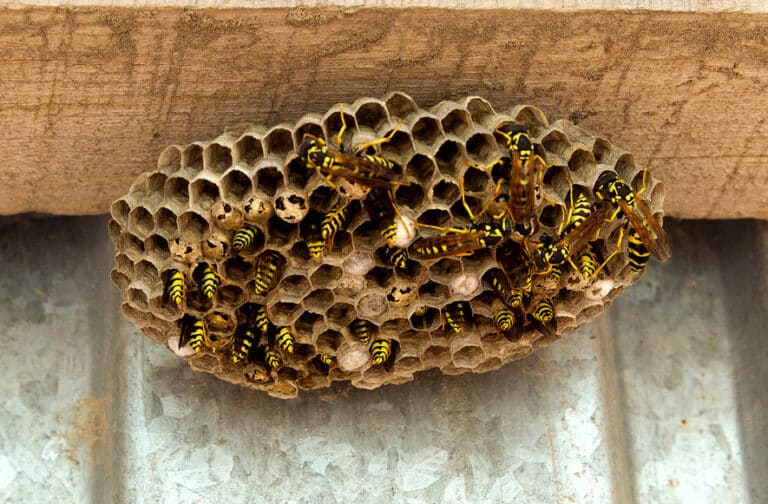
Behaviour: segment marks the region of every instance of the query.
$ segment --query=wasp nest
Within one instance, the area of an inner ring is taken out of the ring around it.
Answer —
[[[664,186],[635,164],[633,156],[563,120],[550,123],[539,108],[522,104],[499,114],[482,97],[443,102],[425,111],[408,96],[397,92],[380,99],[367,98],[270,128],[256,126],[230,131],[213,140],[166,148],[155,171],[141,175],[125,196],[113,203],[109,231],[117,249],[112,279],[123,294],[122,312],[150,337],[188,360],[192,367],[284,399],[343,379],[366,389],[413,380],[414,372],[437,368],[448,375],[493,370],[559,338],[563,332],[590,321],[641,274],[650,246],[647,229],[659,229]],[[578,241],[579,251],[565,237],[576,232],[577,202],[600,218],[589,220],[596,233]],[[613,173],[621,180],[640,203],[623,208],[605,194]],[[522,224],[508,208],[520,203],[516,186],[532,189],[532,221]],[[511,149],[512,134],[523,131],[534,141],[529,161],[520,144]],[[587,246],[599,272],[593,274],[581,264]],[[335,173],[309,161],[337,160]],[[509,300],[513,291],[521,292],[520,304]],[[378,159],[384,170],[369,172]],[[624,215],[633,211],[637,216],[631,223]]]

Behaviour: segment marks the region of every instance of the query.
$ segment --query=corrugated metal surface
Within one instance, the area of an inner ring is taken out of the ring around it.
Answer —
[[[193,372],[167,351],[152,343],[119,317],[117,292],[107,281],[112,258],[103,218],[0,219],[0,321],[3,349],[0,379],[0,499],[10,502],[239,502],[571,502],[766,502],[768,481],[763,474],[768,454],[768,399],[764,391],[768,378],[768,259],[768,224],[750,221],[668,223],[675,255],[666,265],[652,263],[646,276],[594,323],[528,359],[484,375],[451,377],[429,372],[410,384],[370,392],[346,388],[307,394],[294,401],[275,400]]]

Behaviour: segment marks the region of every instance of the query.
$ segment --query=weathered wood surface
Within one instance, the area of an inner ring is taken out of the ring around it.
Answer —
[[[271,124],[294,120],[307,111],[324,111],[335,102],[380,95],[395,88],[409,93],[424,106],[470,94],[485,96],[499,109],[521,102],[539,105],[551,120],[565,117],[629,150],[668,185],[666,212],[678,217],[768,217],[768,169],[764,165],[768,151],[768,16],[760,14],[726,14],[595,12],[558,13],[537,11],[408,9],[404,10],[286,9],[81,9],[26,8],[0,11],[0,122],[4,136],[0,148],[0,213],[43,212],[62,214],[103,213],[139,173],[152,169],[164,146],[215,137],[228,125],[246,122]]]

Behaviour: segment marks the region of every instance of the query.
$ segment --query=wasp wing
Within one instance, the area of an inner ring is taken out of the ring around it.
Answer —
[[[667,261],[671,256],[671,252],[668,238],[658,222],[654,217],[651,210],[645,202],[639,198],[635,198],[635,204],[637,209],[642,213],[642,218],[635,209],[622,200],[618,202],[620,207],[630,224],[638,233],[647,249],[660,261]]]

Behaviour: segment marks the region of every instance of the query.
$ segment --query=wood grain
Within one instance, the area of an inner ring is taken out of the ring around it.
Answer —
[[[324,111],[334,103],[399,89],[409,93],[424,106],[470,94],[485,96],[499,109],[521,102],[539,105],[551,120],[565,117],[629,150],[667,184],[667,214],[680,217],[768,217],[768,170],[764,166],[768,149],[768,16],[760,14],[722,14],[598,12],[557,13],[540,11],[405,9],[230,9],[226,10],[30,8],[0,11],[0,123],[4,128],[0,152],[0,213],[37,212],[80,214],[108,212],[110,202],[124,193],[137,174],[153,169],[163,146],[214,137],[227,126],[244,122],[271,124],[294,120],[308,111]]]

